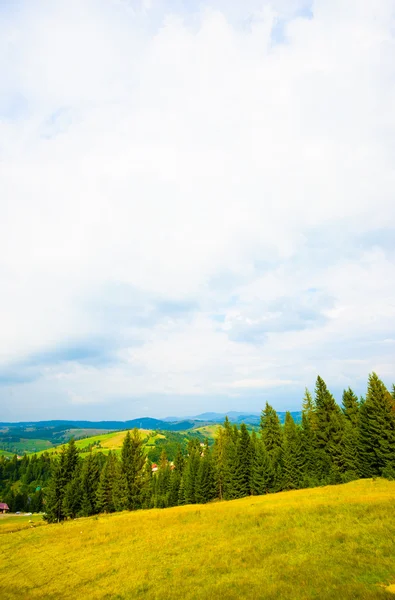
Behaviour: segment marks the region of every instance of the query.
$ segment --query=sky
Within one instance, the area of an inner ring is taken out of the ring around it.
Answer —
[[[191,415],[206,411],[260,411],[267,400],[278,410],[299,410],[306,385],[312,391],[319,373],[338,400],[347,386],[364,395],[368,374],[375,370],[389,387],[395,377],[395,0],[83,0],[0,0],[0,420],[79,419],[130,419],[143,416]]]

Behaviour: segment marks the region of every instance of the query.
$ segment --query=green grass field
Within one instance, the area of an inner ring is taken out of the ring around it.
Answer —
[[[0,596],[2,600],[22,598],[59,600],[73,598],[106,599],[253,599],[298,600],[303,599],[332,600],[390,598],[388,586],[395,584],[395,482],[365,480],[342,485],[290,492],[226,502],[100,516],[76,520],[59,525],[46,525],[0,535],[0,549],[3,559],[0,564]],[[0,530],[8,520],[4,519],[0,524]]]
[[[196,428],[192,431],[197,431],[201,433],[204,437],[206,437],[210,439],[214,439],[216,436],[218,431],[219,425],[220,424],[215,424],[211,425],[208,425]]]
[[[93,444],[100,444],[93,447],[92,452],[99,451],[107,455],[110,450],[117,452],[120,452],[122,447],[123,442],[127,432],[126,430],[124,431],[117,431],[99,435],[92,436],[82,439],[76,441],[76,448],[83,449]],[[141,435],[144,442],[145,447],[153,445],[155,440],[166,437],[162,434],[158,434],[150,430],[140,430]],[[49,448],[47,452],[51,453],[60,451],[63,445],[54,447]],[[38,455],[44,453],[38,451]]]

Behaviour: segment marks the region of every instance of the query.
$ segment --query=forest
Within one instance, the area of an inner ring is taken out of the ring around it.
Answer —
[[[100,513],[147,508],[162,508],[186,504],[205,503],[215,500],[227,500],[282,491],[350,482],[355,479],[381,477],[395,480],[395,385],[389,392],[376,373],[369,375],[366,397],[358,398],[350,387],[343,392],[342,403],[339,407],[322,377],[317,378],[314,395],[306,389],[303,401],[301,423],[296,423],[289,412],[283,425],[273,407],[268,402],[262,412],[259,431],[250,433],[244,423],[238,426],[227,419],[219,429],[213,445],[192,437],[186,447],[179,446],[172,461],[162,450],[156,471],[144,451],[141,437],[137,428],[126,434],[119,458],[116,453],[88,452],[81,456],[72,438],[55,458],[44,455],[8,460],[0,457],[0,494],[14,511],[29,498],[30,510],[44,510],[47,521],[52,522]],[[25,496],[13,498],[10,480],[23,482]]]

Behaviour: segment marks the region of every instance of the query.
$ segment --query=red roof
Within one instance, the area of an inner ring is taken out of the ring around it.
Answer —
[[[4,503],[0,503],[0,510],[9,510],[9,509],[8,505]]]

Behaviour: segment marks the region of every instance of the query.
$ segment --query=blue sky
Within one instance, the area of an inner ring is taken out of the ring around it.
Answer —
[[[348,385],[363,395],[368,373],[375,369],[389,386],[395,379],[395,224],[394,191],[395,0],[364,1],[245,0],[166,1],[162,0],[10,1],[0,0],[0,395],[3,420],[56,418],[125,419],[141,416],[189,415],[210,410],[260,410],[268,400],[279,410],[299,409],[305,385],[312,389],[319,373],[339,400]]]

